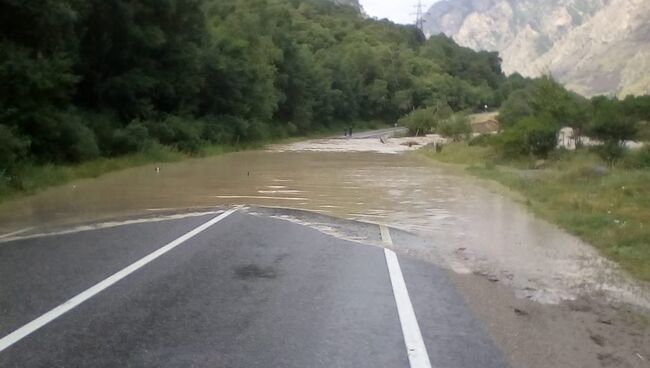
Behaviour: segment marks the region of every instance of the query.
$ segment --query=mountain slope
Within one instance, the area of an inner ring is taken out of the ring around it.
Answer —
[[[362,11],[364,10],[359,2],[359,0],[328,0],[337,4],[342,5],[346,5],[351,6]]]
[[[426,32],[430,34],[445,33],[462,45],[477,49],[499,51],[503,59],[503,69],[508,73],[518,72],[526,76],[536,76],[549,72],[572,89],[584,95],[607,94],[617,94],[621,95],[650,93],[650,0],[558,0],[550,1],[528,0],[444,0],[433,5],[426,15]]]

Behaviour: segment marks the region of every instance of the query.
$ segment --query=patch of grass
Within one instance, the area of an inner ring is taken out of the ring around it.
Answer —
[[[440,153],[436,153],[435,150],[429,149],[422,151],[424,154],[439,161],[452,164],[464,165],[468,166],[483,163],[494,160],[496,156],[492,147],[484,147],[478,146],[470,147],[464,142],[458,143],[445,145]]]
[[[69,181],[86,178],[95,178],[109,172],[157,162],[168,162],[177,161],[189,157],[188,155],[161,145],[154,145],[145,151],[114,158],[103,158],[89,161],[75,165],[57,165],[53,164],[41,165],[24,165],[15,177],[9,178],[5,177],[0,180],[0,202],[32,194],[45,188],[62,184]]]
[[[508,162],[498,159],[490,147],[473,147],[460,143],[446,146],[441,154],[427,152],[423,154],[441,162],[464,165],[471,174],[483,178],[496,181],[522,194],[529,208],[539,216],[558,225],[596,247],[603,255],[617,262],[637,278],[650,281],[650,185],[650,169],[631,169],[623,165],[611,167],[604,173],[595,168],[606,166],[599,157],[587,151],[555,153],[547,163],[544,169],[532,170],[525,167],[525,160]]]

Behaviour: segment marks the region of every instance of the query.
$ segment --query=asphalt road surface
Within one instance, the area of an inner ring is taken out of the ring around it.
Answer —
[[[388,367],[506,367],[502,356],[448,279],[446,271],[431,264],[401,256],[380,247],[342,240],[311,228],[283,220],[237,210],[223,213],[14,240],[0,243],[0,367]],[[387,245],[391,242],[390,229],[375,229]]]

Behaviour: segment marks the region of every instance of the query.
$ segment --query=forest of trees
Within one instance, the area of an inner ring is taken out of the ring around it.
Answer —
[[[629,96],[621,100],[613,97],[597,96],[589,99],[567,90],[550,76],[545,76],[528,82],[525,87],[514,91],[502,104],[499,115],[502,132],[498,137],[494,137],[491,141],[505,157],[514,157],[530,155],[545,159],[550,152],[557,148],[557,134],[562,127],[571,127],[579,147],[581,142],[580,137],[586,136],[597,139],[604,144],[592,148],[606,161],[614,163],[625,155],[624,141],[650,141],[650,96]],[[642,154],[650,154],[646,148]],[[649,161],[644,166],[650,167]]]
[[[191,153],[206,144],[229,144],[302,134],[363,120],[395,121],[412,110],[443,103],[455,111],[477,109],[485,105],[498,106],[514,91],[526,85],[525,79],[504,77],[497,53],[471,51],[440,35],[427,40],[416,28],[362,18],[354,8],[338,6],[324,0],[0,0],[0,176],[6,177],[24,164],[71,163],[138,152],[158,143]]]

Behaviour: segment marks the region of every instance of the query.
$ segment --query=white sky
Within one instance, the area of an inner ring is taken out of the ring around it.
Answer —
[[[418,4],[418,0],[360,0],[360,2],[363,6],[366,13],[372,17],[376,17],[380,19],[387,18],[397,23],[407,24],[411,24],[415,23],[415,14],[416,10],[415,6]],[[438,0],[422,0],[423,7],[423,11],[427,11],[431,5]]]

